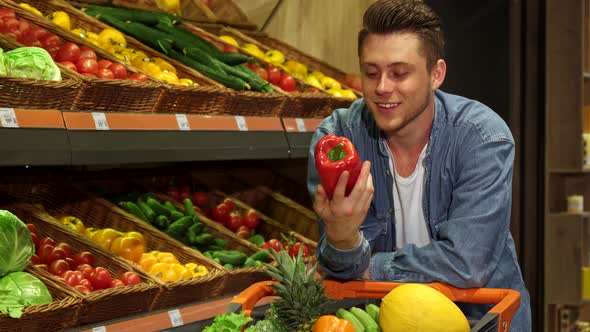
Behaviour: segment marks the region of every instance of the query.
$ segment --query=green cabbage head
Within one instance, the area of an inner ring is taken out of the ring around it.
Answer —
[[[4,313],[14,318],[21,318],[23,309],[32,305],[37,305],[48,304],[52,302],[52,297],[45,285],[37,278],[25,272],[13,272],[0,279],[0,312]]]
[[[24,223],[16,216],[10,212],[5,210],[0,210],[0,277],[12,272],[22,271],[28,265],[29,261],[35,250],[31,234]]]
[[[38,47],[22,47],[6,52],[4,56],[7,70],[7,75],[11,77],[36,79],[41,80],[46,80],[61,81],[61,74],[59,69],[47,51]]]

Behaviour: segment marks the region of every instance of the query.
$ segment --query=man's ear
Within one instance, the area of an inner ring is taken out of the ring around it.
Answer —
[[[439,59],[435,64],[431,72],[431,80],[433,89],[437,89],[441,86],[444,81],[446,74],[446,63],[443,59]]]

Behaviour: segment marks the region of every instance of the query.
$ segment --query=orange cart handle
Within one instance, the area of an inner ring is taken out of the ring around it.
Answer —
[[[459,302],[479,304],[492,304],[496,305],[487,313],[498,315],[501,330],[508,330],[510,323],[520,304],[520,293],[514,290],[509,289],[479,288],[461,289],[446,284],[438,283],[431,283],[427,285],[436,289],[455,302]],[[389,282],[359,281],[340,282],[331,280],[324,280],[323,284],[327,297],[333,300],[338,300],[348,298],[367,298],[380,299],[387,295],[390,291],[405,283]],[[264,297],[274,295],[274,291],[270,286],[277,281],[263,281],[252,285],[231,300],[228,311],[236,312],[245,311],[249,315],[257,302]]]

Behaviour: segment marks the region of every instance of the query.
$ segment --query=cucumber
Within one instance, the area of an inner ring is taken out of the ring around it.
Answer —
[[[143,201],[139,199],[137,201],[137,206],[141,209],[144,214],[148,219],[149,222],[152,223],[155,221],[156,215],[154,211]]]
[[[142,220],[145,221],[149,222],[149,219],[135,203],[128,201],[122,201],[124,202],[119,202],[119,206],[120,206],[125,210],[130,213]]]
[[[217,258],[220,260],[222,265],[226,264],[230,264],[234,266],[235,267],[241,266],[244,264],[248,257],[246,254],[236,251],[218,251],[213,253],[213,258]]]
[[[193,203],[192,202],[190,198],[185,198],[183,202],[185,213],[188,217],[188,215],[193,216],[193,222],[197,222],[199,220],[195,221],[194,218],[197,218],[196,212],[195,212]]]
[[[114,16],[118,19],[124,21],[131,21],[138,22],[150,25],[155,25],[164,18],[169,19],[173,24],[181,23],[182,19],[171,14],[157,12],[153,12],[134,9],[134,10],[93,5],[83,10],[86,14],[93,16],[97,16],[106,14]]]
[[[178,210],[174,205],[174,204],[169,201],[165,201],[162,205],[169,209],[171,211],[178,211]]]
[[[156,199],[150,197],[146,199],[146,204],[153,210],[156,215],[163,215],[167,217],[170,217],[170,210],[168,209],[157,201]]]
[[[172,37],[160,31],[139,23],[129,21],[125,22],[113,16],[104,14],[97,17],[102,21],[143,42],[156,50],[160,50],[167,54],[172,48]]]
[[[164,19],[163,19],[154,27],[162,32],[163,32],[172,37],[173,43],[177,49],[181,50],[187,48],[197,47],[207,53],[211,56],[215,57],[222,52],[218,50],[214,45],[198,36],[182,28],[174,26],[172,23]]]
[[[266,262],[270,261],[271,256],[269,251],[265,249],[261,249],[261,250],[250,256],[250,258],[256,261],[259,261]]]
[[[379,326],[368,313],[361,309],[356,307],[353,307],[348,310],[363,324],[363,325],[365,329],[379,329]]]
[[[364,332],[365,329],[363,324],[350,312],[345,309],[339,308],[336,312],[336,316],[339,318],[344,319],[348,321],[354,326],[355,330],[355,332]]]
[[[175,211],[170,211],[170,218],[173,222],[181,218],[185,217],[185,215],[181,212],[174,210]],[[192,221],[192,217],[191,215],[191,219]]]

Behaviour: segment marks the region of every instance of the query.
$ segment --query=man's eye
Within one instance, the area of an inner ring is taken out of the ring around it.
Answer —
[[[378,73],[376,72],[366,72],[365,75],[366,77],[371,78],[377,77]]]
[[[393,72],[394,77],[398,78],[402,78],[408,75],[408,72]]]

